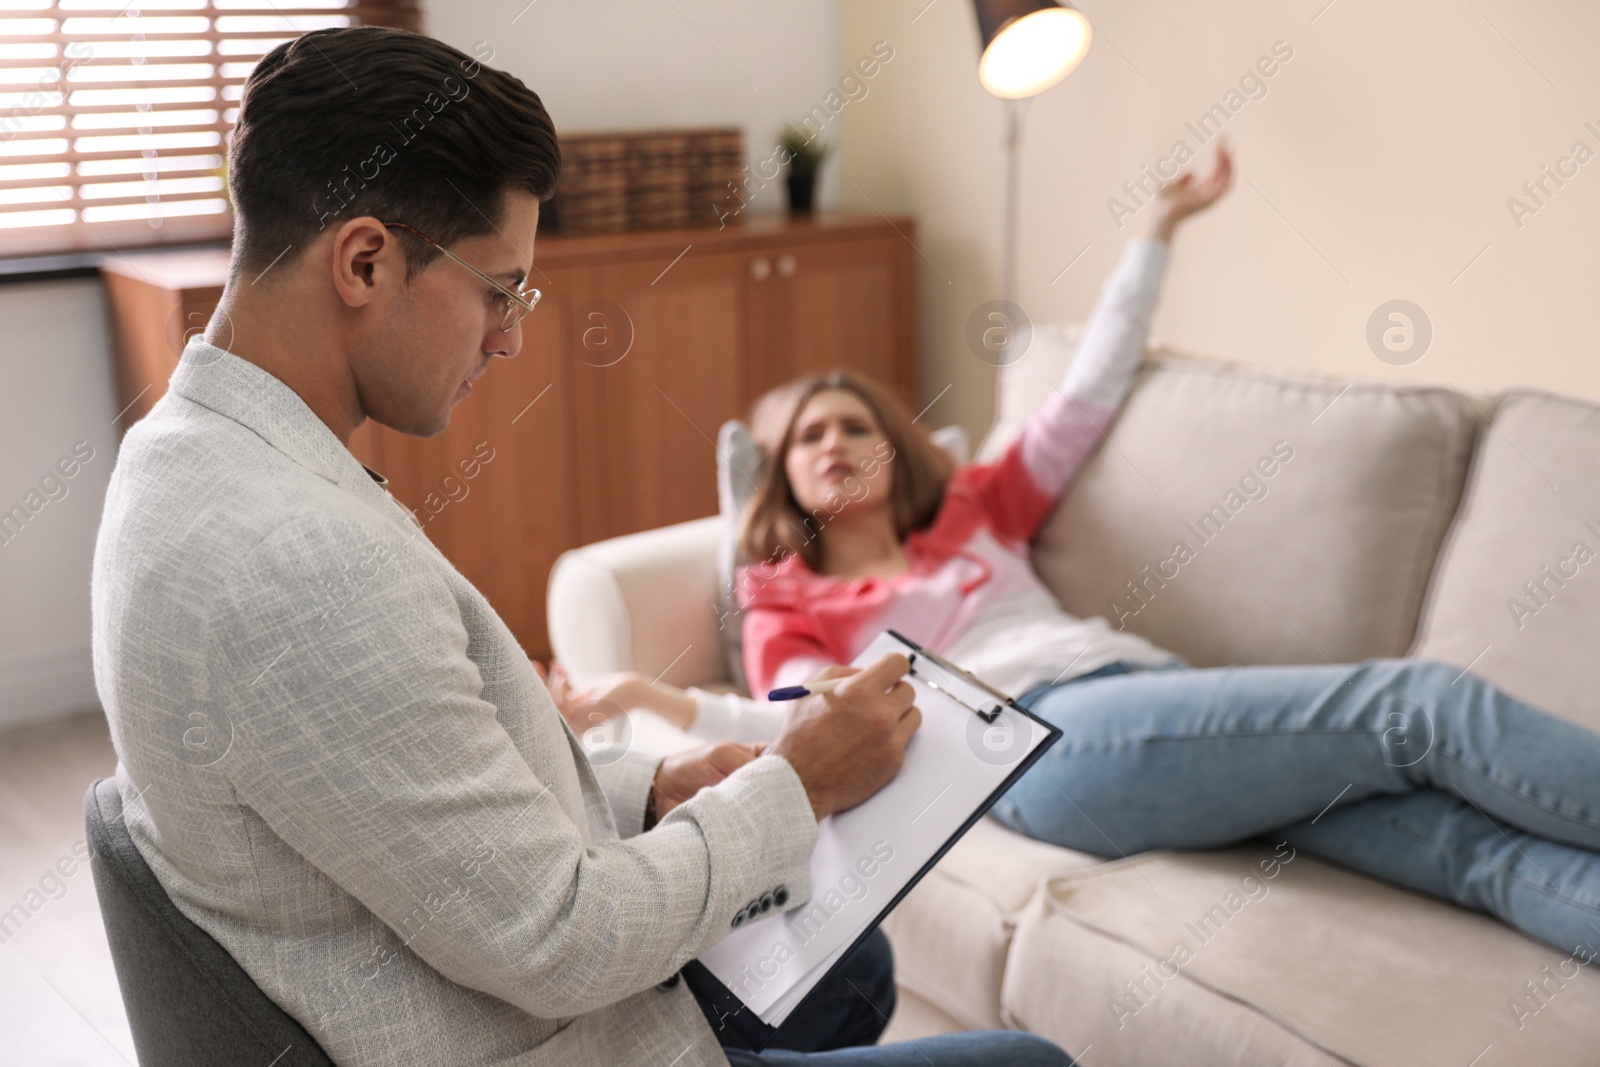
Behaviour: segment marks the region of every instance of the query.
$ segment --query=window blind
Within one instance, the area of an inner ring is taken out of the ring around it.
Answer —
[[[277,44],[314,29],[362,24],[420,28],[416,0],[387,3],[365,0],[143,0],[0,0],[0,254],[109,249],[225,237],[231,228],[225,189],[225,155],[245,79],[258,60]]]

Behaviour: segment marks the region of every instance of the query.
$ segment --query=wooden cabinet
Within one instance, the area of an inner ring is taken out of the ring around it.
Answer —
[[[553,560],[568,547],[716,512],[716,438],[724,420],[744,417],[759,394],[798,375],[846,367],[879,379],[916,411],[914,225],[910,219],[823,213],[811,218],[752,217],[745,225],[538,238],[533,282],[545,295],[523,326],[523,347],[515,360],[495,360],[472,396],[456,405],[448,429],[432,438],[414,438],[368,422],[352,438],[351,452],[388,478],[390,491],[417,516],[430,540],[487,596],[532,657],[548,657],[544,595]],[[160,396],[178,357],[186,324],[202,328],[226,278],[226,252],[152,253],[108,260],[104,272],[116,330],[119,386],[129,426]]]
[[[915,381],[899,376],[915,369],[902,359],[900,325],[915,314],[911,272],[902,268],[897,244],[912,252],[903,238],[893,232],[847,244],[827,243],[804,244],[748,254],[747,317],[750,352],[748,398],[802,374],[844,366],[889,384],[909,400]]]
[[[116,387],[121,426],[125,429],[146,414],[162,394],[189,336],[203,332],[226,282],[229,257],[227,249],[194,250],[141,253],[107,259],[100,269],[110,310],[116,366]]]
[[[715,442],[721,422],[743,410],[745,345],[742,326],[744,287],[739,254],[719,251],[695,257],[692,251],[662,274],[664,263],[654,259],[614,261],[596,269],[596,291],[609,308],[601,308],[612,332],[609,349],[584,346],[576,328],[565,357],[571,371],[577,496],[573,499],[580,543],[706,515],[716,511]],[[594,330],[592,308],[590,324],[576,324],[582,330]],[[624,355],[618,346],[631,341]]]

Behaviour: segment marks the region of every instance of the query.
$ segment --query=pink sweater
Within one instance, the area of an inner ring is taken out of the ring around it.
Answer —
[[[1120,659],[1156,664],[1178,659],[1134,634],[1112,628],[1103,618],[1078,619],[1065,613],[1031,567],[1028,543],[1107,432],[1138,368],[1169,250],[1163,242],[1136,238],[1129,243],[1084,329],[1072,364],[1065,377],[1030,414],[1020,432],[996,461],[964,465],[951,476],[935,520],[903,542],[908,569],[894,576],[847,579],[815,574],[798,556],[742,568],[735,580],[744,614],[743,635],[747,677],[757,698],[772,688],[809,681],[826,665],[850,662],[882,629],[893,628],[1016,696],[1041,683],[1081,674]],[[753,740],[775,735],[783,706],[694,692],[699,709],[692,733]]]

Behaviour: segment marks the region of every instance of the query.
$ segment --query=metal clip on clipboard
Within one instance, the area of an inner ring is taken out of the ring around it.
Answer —
[[[945,696],[971,711],[986,723],[993,724],[1004,707],[1013,703],[1012,698],[934,653],[922,648],[891,629],[890,634],[912,647],[913,651],[907,653],[911,673]],[[958,679],[963,683],[994,698],[994,702],[980,701],[981,706],[975,706],[957,694],[949,683],[950,678]],[[944,685],[939,677],[930,677],[928,670],[918,670],[919,659],[932,666],[943,677]]]

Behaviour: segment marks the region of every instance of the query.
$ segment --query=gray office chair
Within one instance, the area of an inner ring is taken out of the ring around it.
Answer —
[[[114,779],[99,779],[90,786],[84,799],[87,841],[92,850],[91,869],[136,1050],[143,1067],[335,1067],[331,1060],[297,1021],[269,998],[221,945],[175,906],[139,853],[123,821],[122,799]]]

